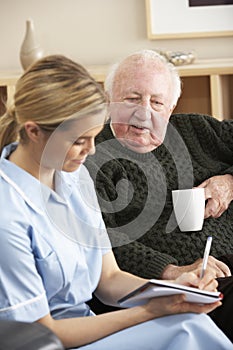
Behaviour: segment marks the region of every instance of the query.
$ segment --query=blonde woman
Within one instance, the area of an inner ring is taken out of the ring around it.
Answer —
[[[0,120],[0,146],[1,150],[0,169],[0,264],[1,268],[0,301],[0,319],[9,319],[30,322],[39,322],[51,329],[60,339],[66,348],[97,349],[190,349],[232,349],[231,343],[205,314],[219,306],[221,302],[205,305],[193,304],[186,302],[183,295],[178,295],[151,299],[147,304],[102,315],[95,316],[87,304],[94,292],[104,303],[116,305],[119,298],[147,281],[120,270],[113,256],[100,212],[98,208],[93,185],[86,168],[83,164],[88,154],[95,152],[94,138],[101,131],[107,116],[104,93],[84,68],[66,57],[54,55],[39,60],[24,73],[17,83],[14,105]],[[207,273],[203,279],[198,278],[200,272],[183,274],[175,282],[215,291],[217,284],[211,275]]]

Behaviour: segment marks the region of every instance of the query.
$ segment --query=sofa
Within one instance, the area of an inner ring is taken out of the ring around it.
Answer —
[[[65,350],[62,344],[56,335],[46,327],[38,323],[30,323],[14,321],[6,320],[0,320],[0,350]]]

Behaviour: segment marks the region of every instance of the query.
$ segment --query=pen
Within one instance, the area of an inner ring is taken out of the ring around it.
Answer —
[[[210,235],[207,239],[205,248],[203,260],[201,273],[200,278],[203,278],[207,265],[209,255],[212,241],[212,237]]]

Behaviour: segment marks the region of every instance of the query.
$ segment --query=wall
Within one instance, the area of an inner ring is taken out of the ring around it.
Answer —
[[[164,40],[148,40],[146,32],[146,13],[144,0],[6,0],[0,0],[0,40],[1,44],[0,65],[0,70],[20,70],[19,51],[25,32],[25,21],[29,18],[33,19],[37,36],[46,54],[62,53],[76,60],[85,65],[98,64],[108,64],[129,53],[142,48],[147,48],[163,50],[195,50],[199,58],[222,58],[233,57],[233,37],[190,39]],[[169,21],[169,16],[163,20]]]

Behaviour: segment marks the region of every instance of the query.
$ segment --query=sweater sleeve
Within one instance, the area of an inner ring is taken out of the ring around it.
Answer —
[[[221,175],[226,174],[233,174],[233,120],[227,120],[219,121],[215,118],[211,117],[206,117],[206,121],[207,121],[210,127],[210,135],[213,135],[212,139],[217,151],[217,156],[220,162],[226,163],[226,167],[221,170]]]
[[[231,163],[227,168],[223,170],[222,174],[229,174],[233,175],[233,120],[226,120],[221,122],[220,135],[221,139],[223,143],[226,148],[226,153],[229,154],[229,158]]]
[[[199,150],[204,152],[219,164],[219,173],[215,175],[233,174],[233,120],[226,120],[220,121],[213,117],[208,115],[194,114],[177,114],[172,117],[175,127],[176,125],[186,144],[190,147],[200,148]]]
[[[139,276],[145,278],[151,279],[152,278],[161,278],[162,273],[165,267],[170,264],[177,265],[178,263],[176,259],[166,254],[161,253],[137,241],[114,248],[113,251],[119,266],[121,269]]]

